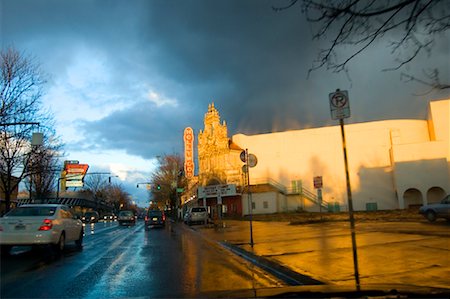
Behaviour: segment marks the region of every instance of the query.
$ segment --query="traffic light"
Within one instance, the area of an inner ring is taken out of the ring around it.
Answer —
[[[157,190],[161,190],[161,188],[160,184],[157,184],[156,188]]]

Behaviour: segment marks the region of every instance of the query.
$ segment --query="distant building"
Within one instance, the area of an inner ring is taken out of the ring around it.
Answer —
[[[2,179],[0,179],[0,215],[4,214],[6,210],[6,202],[5,198],[6,198],[4,190],[5,190],[5,186],[3,185],[3,181],[6,181],[6,174],[2,173],[1,172]],[[12,184],[17,184],[17,185],[11,195],[10,202],[10,208],[14,208],[17,204],[18,186],[18,182],[19,178],[12,176],[11,179],[12,180]]]
[[[230,214],[248,214],[251,205],[253,213],[273,213],[299,210],[318,211],[322,209],[337,211],[347,210],[347,192],[340,126],[335,126],[253,135],[237,134],[228,139],[226,123],[220,123],[220,115],[212,103],[204,117],[204,129],[198,133],[198,159],[199,163],[196,204],[203,205],[203,197],[212,214],[217,213],[217,203],[223,202],[223,212]],[[439,201],[446,194],[450,193],[450,99],[429,102],[427,120],[387,120],[345,125],[345,130],[354,210],[401,209]],[[250,182],[252,194],[252,203],[247,199],[246,184],[247,179],[240,156],[244,148],[257,157],[257,165],[250,169]],[[323,202],[320,206],[313,181],[314,177],[321,177],[323,182],[322,193]]]

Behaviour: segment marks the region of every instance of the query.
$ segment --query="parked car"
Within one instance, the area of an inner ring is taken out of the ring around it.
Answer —
[[[135,225],[136,221],[136,218],[134,212],[130,210],[121,210],[123,211],[119,211],[118,217],[117,219],[119,223],[119,225]]]
[[[94,223],[98,222],[99,218],[99,213],[95,211],[88,211],[81,217],[82,222],[87,223]]]
[[[437,219],[440,218],[444,218],[448,220],[446,221],[450,221],[450,195],[448,195],[442,199],[440,203],[429,204],[424,206],[420,207],[419,212],[421,214],[431,222],[433,222]]]
[[[28,204],[17,207],[6,214],[0,219],[0,244],[2,253],[8,254],[10,250],[13,246],[24,246],[51,245],[57,252],[61,252],[65,247],[68,242],[74,242],[78,248],[82,247],[84,231],[82,222],[73,215],[67,206],[56,204]]]
[[[208,213],[205,207],[189,207],[184,216],[184,223],[188,224],[189,225],[196,223],[203,223],[207,222],[209,218]]]
[[[164,212],[160,210],[148,210],[146,215],[145,216],[144,221],[145,219],[145,229],[147,230],[152,227],[164,227],[165,225],[166,217]]]

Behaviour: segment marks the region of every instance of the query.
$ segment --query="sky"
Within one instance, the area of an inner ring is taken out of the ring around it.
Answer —
[[[347,122],[353,123],[387,119],[426,119],[428,100],[450,97],[449,91],[430,91],[428,87],[415,82],[406,82],[400,72],[419,74],[431,67],[440,67],[442,81],[449,82],[449,33],[444,33],[434,46],[432,54],[422,55],[399,71],[387,72],[382,70],[396,64],[387,40],[376,43],[349,63],[347,72],[335,73],[321,69],[307,75],[318,52],[331,38],[319,41],[312,39],[314,28],[307,22],[298,5],[280,12],[273,11],[272,6],[290,2],[270,0],[100,0],[0,0],[0,40],[2,48],[13,47],[36,58],[48,78],[42,102],[55,116],[57,132],[65,144],[66,160],[76,160],[90,165],[90,172],[111,172],[114,182],[122,184],[140,206],[148,204],[147,192],[136,184],[148,181],[157,164],[157,156],[183,152],[183,128],[192,127],[196,135],[203,127],[203,117],[212,101],[228,127],[229,137],[237,133],[254,134],[336,125],[330,116],[329,94],[338,88],[349,92],[351,115]]]

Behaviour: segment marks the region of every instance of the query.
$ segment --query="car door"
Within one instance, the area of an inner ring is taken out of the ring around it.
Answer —
[[[66,240],[72,241],[78,239],[80,230],[80,225],[70,212],[66,207],[61,207],[60,214],[62,225],[63,223],[64,230],[66,233]]]
[[[443,216],[447,218],[450,217],[450,195],[447,195],[436,208],[437,211],[436,211],[438,215]]]

